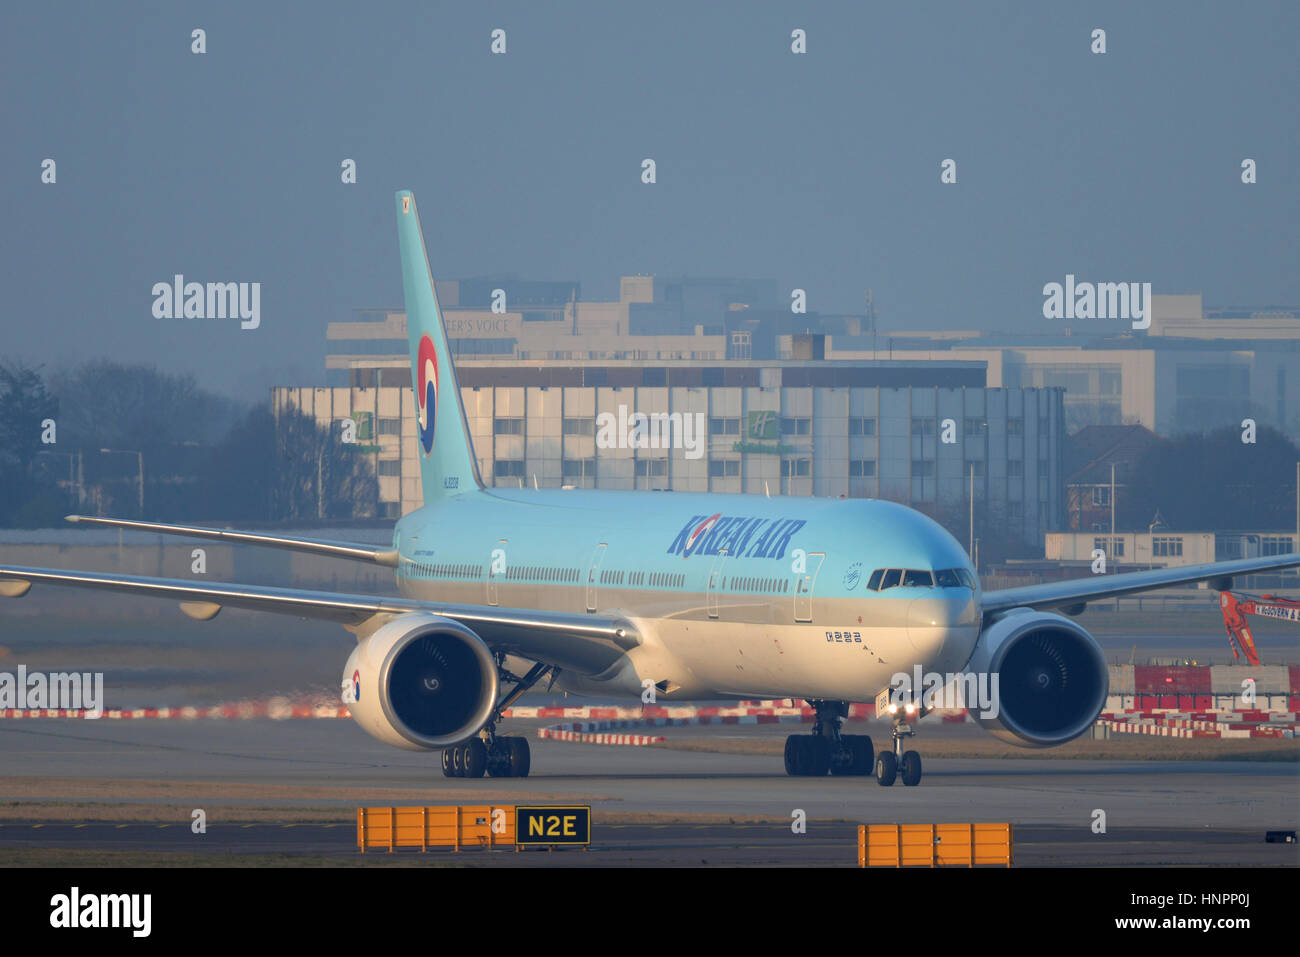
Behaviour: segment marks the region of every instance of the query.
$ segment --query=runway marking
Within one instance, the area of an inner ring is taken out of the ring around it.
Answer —
[[[375,769],[388,769],[388,763],[344,761],[333,759],[309,759],[291,755],[222,751],[202,748],[127,740],[107,737],[102,738],[58,732],[43,731],[35,728],[24,727],[20,728],[6,728],[7,731],[44,737],[68,740],[76,740],[99,744],[115,744],[143,749],[205,754],[209,756],[235,758],[257,761],[295,763],[341,767],[359,767]],[[74,752],[93,754],[98,752]]]
[[[673,824],[654,823],[648,824],[626,823],[602,823],[601,828],[616,829],[636,828],[643,829],[663,829],[667,828],[705,830],[710,830],[721,827],[733,829],[738,828],[771,828],[788,826],[788,822],[780,821],[771,822],[717,823],[695,823]],[[814,821],[810,823],[820,826],[842,826],[847,827],[856,826],[856,822],[822,822]]]

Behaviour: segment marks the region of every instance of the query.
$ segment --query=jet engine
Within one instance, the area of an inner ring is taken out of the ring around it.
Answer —
[[[965,671],[980,680],[998,678],[991,708],[983,710],[968,706],[968,712],[981,726],[1003,740],[1024,747],[1049,747],[1066,743],[1088,730],[1104,707],[1109,693],[1108,668],[1099,644],[1086,630],[1065,616],[1023,609],[1002,617],[982,630]]]
[[[440,750],[471,738],[489,721],[497,700],[499,685],[497,665],[487,645],[469,628],[453,620],[426,613],[410,613],[393,619],[359,642],[346,663],[342,683],[342,699],[363,729],[381,741],[410,750]]]

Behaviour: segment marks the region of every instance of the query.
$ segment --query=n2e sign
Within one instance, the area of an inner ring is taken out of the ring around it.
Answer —
[[[590,843],[590,806],[518,806],[516,810],[515,842],[519,845],[586,845]]]

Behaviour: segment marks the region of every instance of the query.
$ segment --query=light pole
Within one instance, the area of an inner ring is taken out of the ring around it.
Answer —
[[[974,496],[975,460],[971,459],[969,463],[969,511],[968,552],[978,568],[973,530],[974,524]],[[987,418],[979,421],[979,433],[981,441],[983,456],[982,461],[988,463],[989,428]],[[965,443],[966,435],[965,424],[963,427],[963,440]]]
[[[144,518],[144,487],[143,456],[142,452],[135,450],[121,450],[106,448],[100,448],[100,452],[106,454],[133,454],[137,456],[139,473],[138,501],[140,518]]]
[[[84,485],[84,474],[82,466],[82,452],[59,452],[42,450],[36,455],[65,455],[69,457],[69,488],[75,490],[77,495],[77,508],[83,507],[85,498]]]
[[[1115,553],[1117,549],[1115,535],[1115,466],[1112,462],[1111,467],[1110,498],[1110,537],[1108,558],[1115,559]],[[1118,564],[1116,561],[1112,573],[1118,573]]]

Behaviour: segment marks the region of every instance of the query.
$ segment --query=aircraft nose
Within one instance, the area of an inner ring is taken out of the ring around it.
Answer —
[[[977,634],[979,617],[973,594],[963,588],[962,593],[935,597],[916,598],[909,604],[907,615],[907,635],[919,660],[938,671],[957,671],[965,664]]]

